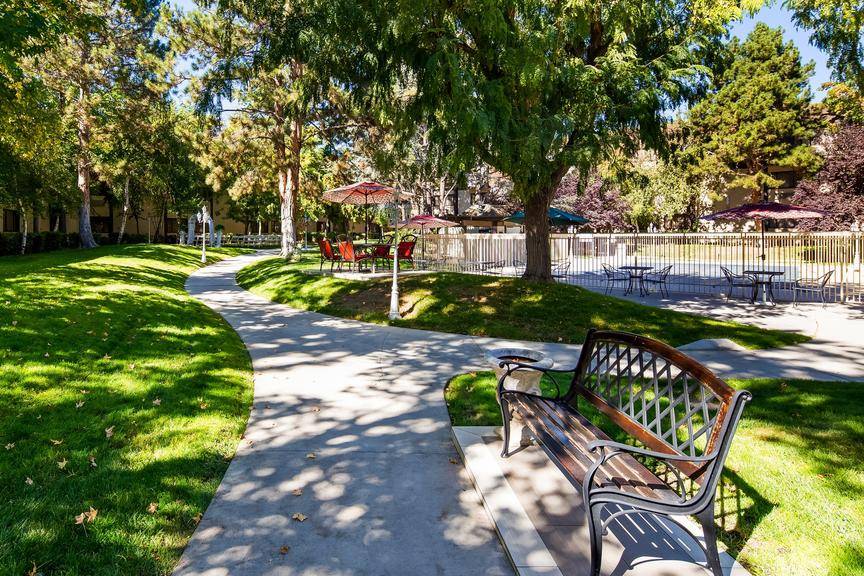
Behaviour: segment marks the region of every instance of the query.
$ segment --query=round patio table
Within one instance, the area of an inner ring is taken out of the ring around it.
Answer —
[[[621,266],[617,268],[627,272],[629,276],[629,281],[627,290],[623,293],[626,295],[632,293],[633,289],[634,280],[638,283],[640,296],[644,296],[648,294],[647,290],[645,290],[643,281],[645,273],[653,269],[653,266],[633,266],[630,265],[626,266]]]
[[[756,280],[757,290],[761,289],[762,295],[762,302],[766,304],[769,300],[772,305],[776,305],[773,290],[774,277],[783,276],[785,272],[777,270],[745,270],[744,274],[753,276]]]

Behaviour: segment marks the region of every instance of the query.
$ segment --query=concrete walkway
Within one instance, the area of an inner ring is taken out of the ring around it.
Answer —
[[[451,442],[450,424],[441,390],[452,375],[476,364],[482,354],[470,337],[426,334],[338,319],[281,306],[252,295],[234,284],[235,272],[261,256],[237,257],[202,269],[189,278],[186,290],[222,315],[242,337],[251,355],[255,374],[255,398],[245,438],[174,573],[178,576],[205,575],[510,575],[513,571]],[[307,517],[303,522],[293,519],[295,513]]]
[[[187,282],[188,292],[221,314],[241,336],[251,355],[255,374],[255,398],[245,437],[213,500],[175,571],[175,575],[339,575],[512,574],[512,569],[451,442],[450,424],[441,390],[454,373],[487,368],[482,361],[484,348],[503,345],[503,341],[367,324],[296,310],[252,295],[234,284],[235,272],[267,254],[236,257],[197,271]],[[835,366],[814,362],[814,356],[800,358],[796,347],[770,353],[712,349],[694,352],[721,375],[769,376],[835,379],[864,376],[851,351],[841,353]],[[573,365],[579,346],[533,343],[529,345],[550,354],[559,365]]]

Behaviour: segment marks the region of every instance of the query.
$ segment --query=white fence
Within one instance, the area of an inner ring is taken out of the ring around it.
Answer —
[[[749,270],[774,270],[784,273],[776,278],[775,293],[779,299],[791,299],[791,284],[798,278],[815,278],[833,270],[833,275],[826,289],[826,297],[834,302],[864,301],[861,258],[864,247],[864,233],[765,233],[764,264],[760,259],[763,249],[760,233],[600,234],[553,234],[550,241],[554,271],[560,271],[563,281],[602,289],[606,284],[602,264],[618,267],[626,265],[650,266],[657,269],[673,265],[666,284],[670,292],[693,294],[721,294],[727,285],[720,268],[725,267],[737,273]],[[433,267],[443,269],[473,270],[506,275],[521,274],[526,258],[524,234],[472,234],[442,235],[428,234],[415,251]]]

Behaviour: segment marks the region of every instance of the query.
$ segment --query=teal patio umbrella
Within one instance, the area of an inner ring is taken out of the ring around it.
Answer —
[[[560,227],[581,225],[590,222],[587,218],[579,215],[570,213],[550,206],[548,211],[549,225],[555,227]],[[521,210],[504,219],[507,221],[519,224],[524,224],[525,212]]]

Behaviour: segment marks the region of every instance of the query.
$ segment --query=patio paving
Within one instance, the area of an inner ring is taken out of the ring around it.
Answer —
[[[255,376],[255,396],[246,434],[213,500],[175,571],[176,576],[258,575],[513,574],[513,570],[451,441],[451,429],[442,391],[447,380],[457,373],[484,368],[483,349],[505,345],[504,341],[367,324],[294,309],[262,299],[236,286],[234,273],[268,254],[255,254],[229,259],[197,271],[187,281],[188,292],[221,314],[241,336],[251,354]],[[722,375],[752,374],[770,376],[839,378],[851,369],[845,358],[836,365],[843,370],[831,373],[813,367],[813,356],[797,361],[795,347],[768,359],[735,350],[708,351],[718,356],[708,363]],[[606,551],[618,574],[655,574],[651,564],[621,561],[621,550]],[[551,355],[560,366],[574,363],[579,346],[529,343]],[[570,537],[561,532],[561,546],[569,546]]]

